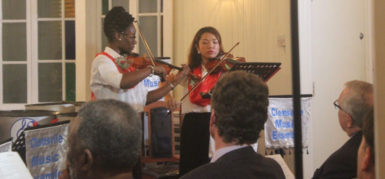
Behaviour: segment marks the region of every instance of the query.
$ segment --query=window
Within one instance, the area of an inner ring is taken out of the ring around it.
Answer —
[[[171,37],[173,31],[165,31],[165,26],[172,28],[171,27],[171,19],[172,11],[164,12],[164,7],[171,6],[172,1],[154,0],[101,0],[100,6],[101,13],[101,28],[103,26],[103,21],[105,16],[109,10],[113,7],[118,6],[122,6],[135,17],[136,20],[138,20],[140,28],[151,50],[154,55],[159,57],[164,56],[172,56],[171,51],[172,43],[172,39],[168,39],[167,41],[164,41],[164,37]],[[133,51],[143,56],[148,54],[143,43],[138,34],[137,36],[138,44]],[[102,51],[107,44],[107,40],[102,29],[104,29],[100,28],[101,39],[100,50]]]
[[[0,101],[1,107],[10,109],[23,108],[25,103],[34,103],[60,101],[75,101],[75,27],[74,0],[2,0],[1,5],[2,11],[0,21],[1,37],[0,60]]]

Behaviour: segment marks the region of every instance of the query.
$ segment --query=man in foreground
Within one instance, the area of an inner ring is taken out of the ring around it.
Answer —
[[[80,110],[77,118],[71,121],[68,139],[67,169],[61,178],[68,178],[75,179],[79,178],[83,179],[92,178],[109,178],[113,179],[126,178],[132,178],[132,168],[138,160],[140,152],[140,140],[141,132],[140,121],[135,110],[126,103],[114,100],[99,100],[87,104]],[[65,176],[67,171],[69,176]]]
[[[268,89],[266,85],[260,78],[255,75],[240,71],[235,71],[224,75],[217,83],[212,95],[212,111],[210,121],[210,135],[214,138],[216,151],[210,163],[193,170],[182,177],[183,179],[192,178],[285,178],[284,174],[280,166],[273,160],[256,153],[250,145],[256,142],[267,118],[268,100]]]
[[[358,152],[357,161],[358,159],[357,166],[357,178],[360,179],[374,179],[375,177],[375,159],[374,146],[375,148],[374,139],[374,128],[373,130],[374,121],[373,110],[366,115],[363,125],[363,127],[362,131],[363,135],[360,146]]]

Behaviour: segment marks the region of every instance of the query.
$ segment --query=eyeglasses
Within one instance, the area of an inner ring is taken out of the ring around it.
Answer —
[[[341,110],[345,112],[340,105],[339,105],[337,100],[336,99],[333,103],[334,107],[337,109]]]
[[[134,35],[130,35],[124,32],[121,32],[122,35],[126,38],[131,39],[135,39],[136,37],[134,33]]]
[[[338,104],[338,100],[335,100],[333,103],[333,104],[335,108],[340,110],[344,112],[350,116],[351,116],[346,110],[342,109],[342,107]]]

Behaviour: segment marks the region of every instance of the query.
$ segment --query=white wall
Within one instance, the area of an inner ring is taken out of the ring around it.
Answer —
[[[188,51],[195,33],[202,27],[207,26],[215,26],[221,34],[225,51],[229,50],[236,42],[240,42],[240,45],[234,49],[232,53],[236,56],[240,56],[245,57],[247,62],[282,62],[282,69],[268,82],[270,93],[275,95],[280,94],[291,94],[291,64],[290,21],[289,0],[278,1],[262,0],[185,0],[174,0],[174,52],[173,56],[175,64],[187,64],[187,59]],[[178,100],[183,95],[180,89],[177,89],[176,95]],[[282,39],[285,44],[280,46],[277,39]]]
[[[308,78],[303,78],[303,84],[310,84],[314,86],[312,109],[312,144],[311,151],[312,159],[304,163],[306,169],[304,175],[305,178],[311,178],[314,171],[317,168],[325,161],[327,157],[341,146],[348,138],[346,134],[341,129],[338,122],[337,113],[332,104],[333,101],[338,98],[339,94],[343,88],[343,84],[347,81],[357,79],[366,81],[367,77],[366,69],[367,62],[366,43],[366,38],[359,40],[359,33],[362,32],[366,34],[367,10],[367,4],[362,0],[316,0],[310,1],[310,7],[308,0],[301,0],[302,8],[300,12],[310,14],[310,19],[301,17],[303,23],[300,28],[306,32],[309,28],[310,23],[310,33],[303,34],[301,42],[308,43],[310,38],[310,47],[301,47],[301,56],[310,57],[308,64],[311,68],[310,72],[305,70],[303,75],[309,75],[312,79],[310,83]],[[306,9],[310,8],[310,12]]]

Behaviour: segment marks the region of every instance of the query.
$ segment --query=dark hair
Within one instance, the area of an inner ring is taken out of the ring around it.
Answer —
[[[197,53],[197,48],[199,44],[199,41],[204,33],[210,33],[214,35],[217,39],[220,47],[219,51],[218,56],[222,55],[224,52],[221,37],[218,31],[213,27],[208,26],[200,29],[195,35],[191,45],[189,54],[188,59],[188,64],[191,69],[192,69],[196,68],[200,66],[202,62],[201,55]]]
[[[137,161],[140,153],[141,135],[141,130],[140,123],[137,112],[130,106],[126,103],[111,99],[109,100],[100,100],[86,104],[79,112],[78,116],[79,124],[76,134],[77,140],[79,143],[73,145],[83,145],[82,148],[86,148],[90,150],[95,160],[95,164],[99,170],[108,171],[114,171],[118,172],[123,171],[131,171],[131,170]]]
[[[366,145],[370,147],[370,150],[373,156],[372,159],[373,159],[372,161],[374,164],[374,154],[375,156],[374,149],[375,146],[374,141],[374,127],[373,129],[374,123],[374,116],[373,107],[365,116],[363,122],[363,126],[362,131],[364,139],[365,137]]]
[[[134,17],[130,14],[122,7],[120,6],[116,6],[118,7],[113,7],[107,14],[105,17],[104,22],[104,32],[109,42],[112,42],[114,39],[114,33],[116,32],[121,33],[125,31],[129,26],[131,24],[134,22]]]
[[[264,124],[267,119],[267,111],[269,102],[268,99],[268,88],[261,78],[253,74],[242,71],[237,71],[226,74],[218,80],[213,92],[212,102],[212,106],[215,111],[216,123],[215,123],[219,130],[219,135],[223,138],[226,143],[235,142],[238,144],[251,144],[256,142],[259,136],[260,131],[264,128]]]

